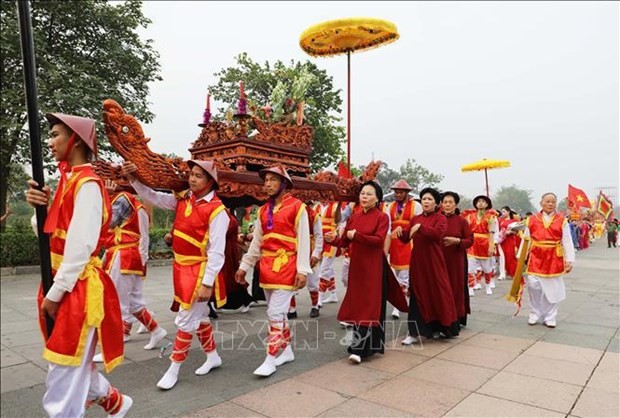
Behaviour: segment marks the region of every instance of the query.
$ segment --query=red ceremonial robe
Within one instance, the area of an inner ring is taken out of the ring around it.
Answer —
[[[462,241],[458,245],[443,246],[442,249],[451,286],[457,315],[461,324],[466,325],[466,315],[470,313],[470,310],[466,300],[468,295],[467,281],[466,250],[473,245],[473,234],[467,221],[462,217],[457,214],[446,216],[447,222],[447,228],[445,236],[458,238]]]
[[[517,234],[506,234],[508,226],[509,225],[518,221],[508,218],[502,218],[499,223],[501,236],[505,238],[503,240],[500,244],[504,254],[506,275],[513,278],[516,272],[517,264],[517,250],[520,245],[521,240]]]
[[[424,213],[414,217],[411,223],[411,227],[422,224],[413,238],[413,248],[410,269],[410,310],[409,321],[412,326],[417,325],[420,334],[430,337],[435,332],[441,331],[449,335],[458,334],[457,316],[452,289],[443,253],[443,238],[447,229],[447,218],[442,214],[437,212],[428,214]],[[406,242],[409,238],[410,228],[404,230],[401,239]],[[410,327],[410,335],[416,336],[415,328]]]
[[[388,215],[376,208],[372,208],[366,212],[360,211],[352,214],[347,222],[343,236],[335,240],[332,245],[343,248],[351,247],[351,252],[348,287],[338,314],[338,320],[357,325],[370,327],[379,326],[383,316],[381,310],[384,305],[382,298],[383,271],[387,271],[387,300],[401,312],[408,312],[407,302],[397,281],[384,255],[383,246],[388,230],[389,223]],[[353,240],[346,239],[346,235],[348,230],[356,230]]]
[[[590,232],[590,226],[585,222],[581,224],[580,228],[582,233],[581,237],[580,246],[582,250],[585,249],[589,248],[590,245],[589,240],[590,235],[589,230]]]
[[[226,296],[227,302],[221,309],[237,309],[242,306],[246,306],[253,301],[247,290],[248,285],[242,286],[235,281],[235,274],[239,267],[241,256],[241,250],[238,240],[239,228],[239,224],[236,218],[227,210],[229,220],[229,224],[226,235],[225,260],[221,271],[224,276],[226,291]]]

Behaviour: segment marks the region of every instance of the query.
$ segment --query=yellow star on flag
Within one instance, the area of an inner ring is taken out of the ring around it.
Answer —
[[[582,195],[578,195],[577,198],[577,199],[579,202],[583,202],[584,200],[583,196]]]

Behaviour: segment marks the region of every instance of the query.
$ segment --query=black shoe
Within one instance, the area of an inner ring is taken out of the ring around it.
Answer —
[[[294,312],[288,312],[287,315],[287,319],[296,319],[297,317],[297,313],[296,311]]]
[[[320,313],[319,309],[312,307],[310,313],[310,317],[313,318],[319,317]]]

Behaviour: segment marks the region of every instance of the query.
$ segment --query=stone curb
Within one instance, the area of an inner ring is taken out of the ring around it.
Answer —
[[[21,275],[30,274],[40,274],[40,268],[39,264],[34,266],[25,266],[3,267],[0,270],[0,275],[1,277]],[[149,260],[147,265],[151,267],[171,266],[173,259],[155,259],[153,260]]]

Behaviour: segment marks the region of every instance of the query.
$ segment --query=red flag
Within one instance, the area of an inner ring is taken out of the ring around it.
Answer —
[[[613,202],[601,191],[599,193],[597,205],[597,211],[603,215],[605,219],[609,219],[613,212]]]
[[[338,163],[338,175],[339,177],[348,178],[352,178],[352,176],[350,172],[345,163],[341,161],[341,162]]]
[[[253,206],[249,206],[245,208],[245,211],[244,220],[249,221],[247,222],[251,221],[251,216],[250,216],[253,209]]]
[[[587,196],[583,190],[576,188],[569,184],[568,187],[568,207],[572,210],[578,212],[580,208],[591,208],[591,204]]]

